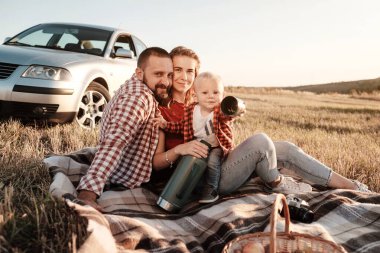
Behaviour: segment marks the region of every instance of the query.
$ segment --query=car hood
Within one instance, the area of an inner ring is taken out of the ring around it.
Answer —
[[[0,45],[0,62],[3,62],[20,65],[33,65],[31,64],[40,65],[53,66],[64,67],[68,65],[73,63],[92,60],[101,58],[103,57],[91,55],[52,49],[27,47],[4,45]]]

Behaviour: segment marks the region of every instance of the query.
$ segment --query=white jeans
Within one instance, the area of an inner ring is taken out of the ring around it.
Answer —
[[[221,176],[219,190],[220,194],[226,194],[234,191],[250,179],[253,174],[258,176],[266,183],[272,182],[277,179],[280,173],[277,168],[284,168],[290,171],[307,182],[314,184],[326,186],[329,182],[332,170],[328,167],[304,152],[303,150],[290,142],[283,141],[273,142],[264,132],[250,137],[237,146],[234,150],[232,150],[226,159],[222,164]]]

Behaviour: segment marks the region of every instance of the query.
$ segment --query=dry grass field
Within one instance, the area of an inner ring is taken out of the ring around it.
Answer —
[[[316,95],[312,93],[261,89],[229,89],[229,95],[235,95],[246,101],[248,111],[235,125],[235,134],[237,143],[257,132],[265,132],[274,140],[287,140],[296,144],[313,156],[347,177],[357,179],[369,185],[370,190],[380,192],[380,101],[359,97],[353,98],[347,95]],[[67,125],[45,128],[22,125],[14,121],[0,122],[0,252],[74,252],[76,247],[81,244],[86,237],[85,227],[86,221],[78,218],[61,203],[50,198],[48,194],[50,178],[48,173],[41,164],[41,160],[49,153],[64,154],[89,146],[94,146],[97,142],[97,130],[91,131],[83,130],[73,125]]]
[[[255,91],[255,94],[241,93],[233,93],[245,100],[249,109],[247,114],[235,127],[238,143],[254,132],[265,132],[274,140],[287,140],[300,146],[303,150],[345,176],[358,179],[368,184],[372,190],[380,191],[380,102],[372,99],[353,98],[347,95],[331,94],[316,95],[312,93],[295,93],[290,91],[272,90],[268,92],[264,89]]]

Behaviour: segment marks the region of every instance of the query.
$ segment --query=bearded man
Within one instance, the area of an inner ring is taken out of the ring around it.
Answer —
[[[137,62],[137,67],[133,76],[120,87],[107,105],[102,117],[100,136],[100,140],[96,154],[86,175],[83,176],[77,188],[79,192],[78,199],[82,200],[85,204],[88,204],[101,211],[100,206],[96,203],[96,199],[101,195],[106,185],[116,185],[131,189],[149,181],[152,170],[152,158],[156,149],[158,141],[159,131],[157,127],[154,123],[154,119],[159,116],[158,103],[154,96],[163,88],[171,85],[173,69],[172,61],[168,52],[162,48],[156,47],[152,47],[146,49],[141,53]]]

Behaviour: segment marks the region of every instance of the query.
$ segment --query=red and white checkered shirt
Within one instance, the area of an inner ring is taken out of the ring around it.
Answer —
[[[100,136],[100,142],[93,161],[86,175],[83,176],[77,188],[79,190],[88,190],[93,192],[100,196],[107,181],[113,184],[121,184],[129,188],[133,188],[139,186],[143,183],[149,181],[152,169],[152,159],[156,149],[158,141],[158,128],[153,126],[153,118],[157,117],[160,113],[158,109],[158,104],[154,97],[153,92],[133,75],[131,79],[121,86],[108,104],[103,114]]]
[[[230,124],[234,119],[233,117],[224,115],[221,111],[218,105],[214,110],[213,122],[213,126],[215,134],[222,149],[223,149],[224,155],[227,155],[230,150],[234,147],[233,138],[232,128]],[[188,142],[194,139],[193,120],[193,114],[194,108],[197,103],[194,103],[184,108],[184,115],[183,120],[176,122],[168,122],[167,126],[165,131],[173,133],[184,133],[184,142]]]

